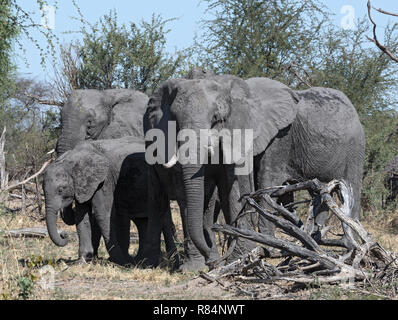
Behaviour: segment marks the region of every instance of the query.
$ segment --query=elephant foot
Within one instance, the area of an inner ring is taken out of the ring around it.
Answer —
[[[87,252],[87,253],[80,254],[78,259],[77,262],[79,264],[86,264],[92,262],[93,260],[96,256],[91,252]]]
[[[125,257],[114,257],[110,256],[108,260],[111,262],[123,267],[131,267],[135,265],[132,257],[129,258]]]
[[[206,269],[207,269],[207,267],[205,261],[203,257],[200,258],[202,259],[186,259],[180,266],[178,270],[178,271],[183,272],[187,272],[202,271]]]
[[[190,239],[186,239],[184,243],[184,251],[185,255],[183,261],[178,270],[178,271],[185,272],[190,272],[203,270],[207,268],[205,261],[205,258],[199,251],[195,246]]]

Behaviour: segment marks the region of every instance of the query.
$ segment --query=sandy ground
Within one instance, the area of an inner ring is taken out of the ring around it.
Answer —
[[[0,299],[55,299],[59,300],[74,299],[99,299],[103,300],[122,299],[146,300],[189,299],[199,300],[268,299],[276,300],[339,299],[380,299],[385,298],[379,291],[365,290],[360,291],[341,288],[337,286],[322,286],[316,288],[297,286],[291,283],[266,284],[261,282],[246,283],[224,279],[222,283],[211,282],[202,278],[198,272],[186,273],[170,272],[166,261],[157,269],[123,268],[106,261],[108,256],[103,242],[100,247],[100,258],[95,262],[87,264],[76,264],[78,244],[76,236],[72,236],[69,244],[62,248],[56,247],[49,238],[12,238],[5,235],[4,231],[30,227],[45,227],[45,223],[32,214],[8,213],[2,212],[0,216],[0,248]],[[398,237],[389,226],[394,215],[390,213],[377,219],[368,219],[363,223],[365,227],[384,248],[398,253]],[[54,285],[47,289],[43,289],[43,280],[49,279],[43,272],[45,266],[51,266]],[[179,220],[178,208],[174,207],[173,218],[176,223],[178,239],[182,241],[182,229]],[[59,221],[59,228],[74,233],[74,227],[66,227]],[[138,246],[133,242],[129,253],[134,254]],[[133,226],[131,230],[133,238],[137,235]],[[254,296],[252,288],[257,292]]]

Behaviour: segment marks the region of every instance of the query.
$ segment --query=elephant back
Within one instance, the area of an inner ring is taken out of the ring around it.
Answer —
[[[144,139],[143,124],[143,117],[145,113],[148,101],[148,98],[145,94],[135,90],[129,89],[113,89],[112,95],[115,99],[111,117],[110,123],[101,138],[104,139],[115,139],[127,136],[134,136]]]
[[[363,160],[365,147],[365,135],[357,113],[354,107],[348,98],[340,91],[328,88],[321,88],[320,87],[297,92],[300,100],[298,106],[296,118],[292,125],[292,153],[291,158],[297,168],[301,168],[303,176],[307,178],[317,178],[327,181],[334,177],[341,177],[345,176],[346,164],[350,162],[349,157],[359,162]]]

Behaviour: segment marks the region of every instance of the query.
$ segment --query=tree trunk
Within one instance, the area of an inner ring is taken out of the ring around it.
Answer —
[[[0,191],[5,189],[8,185],[8,174],[6,171],[5,155],[4,151],[5,141],[6,127],[5,127],[2,134],[0,138]],[[4,201],[6,197],[6,194],[2,194],[0,193],[0,201]]]

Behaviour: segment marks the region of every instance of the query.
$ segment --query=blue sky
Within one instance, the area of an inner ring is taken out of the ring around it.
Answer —
[[[193,42],[194,35],[201,33],[200,22],[205,16],[206,3],[197,0],[82,0],[76,0],[86,20],[93,23],[110,10],[116,9],[120,23],[127,23],[131,21],[138,23],[143,19],[149,21],[153,13],[161,15],[164,19],[173,18],[179,18],[167,24],[171,31],[168,36],[167,50],[172,53],[176,50],[190,46]],[[40,56],[38,51],[30,41],[22,38],[22,44],[27,54],[18,49],[15,58],[19,73],[24,76],[50,81],[52,76],[52,68],[49,62],[48,66],[45,71],[40,64]],[[58,36],[61,44],[80,37],[76,34],[64,34],[68,31],[77,31],[80,27],[80,23],[72,18],[79,16],[71,0],[58,0],[58,8],[55,15],[54,33]],[[354,9],[355,18],[361,18],[367,14],[366,0],[324,0],[322,1],[335,15],[335,24],[340,25],[351,11],[341,11],[346,5]],[[39,24],[41,20],[41,14],[35,0],[18,0],[19,5],[27,11],[34,13],[33,18]],[[398,12],[398,3],[394,0],[372,0],[372,5],[387,10]],[[374,12],[373,14],[380,31],[387,25],[389,20],[394,22],[394,19]],[[38,40],[40,45],[45,46],[45,40],[36,32],[32,32],[33,37]],[[28,60],[28,66],[24,61],[23,56]],[[55,0],[48,0],[50,5]]]

